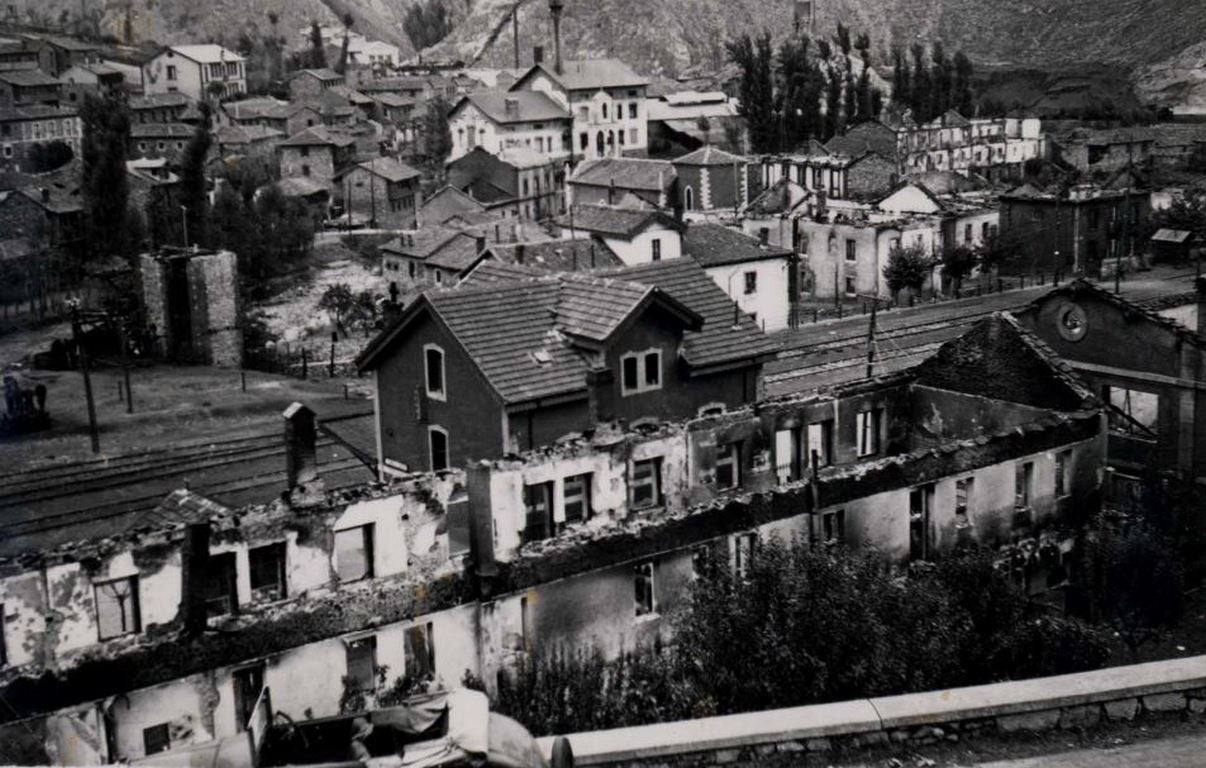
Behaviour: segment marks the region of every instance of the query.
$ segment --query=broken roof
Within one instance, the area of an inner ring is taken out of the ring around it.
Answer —
[[[709,267],[773,259],[787,258],[792,254],[792,250],[773,246],[766,246],[742,233],[719,224],[711,223],[694,223],[687,227],[683,237],[683,250],[685,254],[705,267]]]
[[[659,192],[664,191],[677,177],[677,171],[669,161],[638,158],[601,158],[582,162],[567,181],[572,184],[596,186],[609,186],[614,183],[617,188]]]
[[[650,208],[641,209],[600,205],[575,205],[570,213],[560,215],[555,221],[557,225],[563,228],[580,229],[584,231],[629,239],[650,226],[659,225],[667,229],[680,230],[680,224],[669,216],[656,209]]]
[[[798,208],[807,201],[809,194],[803,187],[786,176],[782,176],[779,180],[761,192],[746,208],[746,213],[758,216],[785,215]]]
[[[1020,312],[1035,312],[1046,302],[1055,297],[1066,297],[1075,299],[1087,296],[1095,298],[1108,304],[1121,311],[1129,322],[1141,319],[1175,334],[1182,339],[1200,347],[1206,347],[1206,339],[1199,336],[1195,329],[1189,328],[1176,320],[1162,315],[1157,311],[1158,303],[1139,305],[1082,278],[1058,287],[1038,298]]]

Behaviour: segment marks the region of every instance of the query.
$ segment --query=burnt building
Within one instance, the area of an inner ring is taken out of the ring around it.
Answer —
[[[1126,497],[1151,471],[1165,471],[1185,480],[1200,483],[1206,480],[1206,416],[1206,394],[1201,387],[1206,378],[1206,347],[1203,303],[1206,299],[1206,283],[1198,282],[1197,305],[1187,305],[1189,326],[1140,306],[1080,279],[1047,294],[1018,314],[1019,321],[1041,338],[1090,385],[1106,406],[1109,417],[1109,461],[1116,495]]]
[[[148,330],[158,338],[158,353],[170,360],[231,367],[241,367],[243,354],[237,257],[230,251],[212,252],[171,248],[165,248],[156,253],[143,255],[140,260],[141,283]]]

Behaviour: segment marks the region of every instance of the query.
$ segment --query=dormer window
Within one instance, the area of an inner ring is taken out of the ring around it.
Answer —
[[[661,368],[662,356],[660,349],[651,349],[643,351],[627,353],[621,357],[622,379],[622,392],[625,396],[653,390],[661,389],[662,372]]]
[[[426,390],[428,397],[440,400],[446,400],[445,383],[444,352],[441,348],[433,344],[424,345],[425,375]]]

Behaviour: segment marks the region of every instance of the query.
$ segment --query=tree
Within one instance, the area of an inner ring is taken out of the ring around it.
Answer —
[[[960,245],[943,253],[941,262],[944,276],[951,280],[956,292],[961,288],[963,280],[969,275],[979,262],[979,257],[973,248],[964,245]]]
[[[1152,213],[1150,222],[1154,227],[1176,229],[1192,232],[1198,243],[1206,243],[1206,188],[1200,187],[1189,189],[1175,196],[1169,206]]]
[[[345,73],[347,68],[349,53],[351,28],[354,22],[354,17],[349,13],[345,13],[342,20],[344,24],[345,30],[339,60],[336,66],[335,71],[340,74]]]
[[[403,29],[416,49],[421,51],[442,41],[452,31],[452,20],[447,8],[442,0],[422,0],[409,7],[403,21]]]
[[[895,298],[902,289],[908,289],[915,295],[919,295],[934,262],[922,246],[895,247],[890,253],[883,272],[886,283]]]
[[[1135,521],[1119,529],[1109,522],[1101,524],[1086,537],[1083,574],[1084,586],[1090,597],[1093,615],[1109,623],[1114,628],[1136,662],[1141,647],[1160,638],[1180,617],[1182,605],[1183,577],[1180,562],[1167,538],[1144,522]]]
[[[43,173],[59,168],[74,159],[74,153],[70,145],[62,140],[57,139],[49,142],[35,144],[32,148],[30,156],[30,168],[24,169],[32,173]]]
[[[825,134],[826,138],[841,134],[843,126],[843,122],[841,118],[842,104],[842,83],[838,72],[832,62],[827,67],[826,91],[825,96],[826,107],[825,118]]]
[[[324,43],[321,28],[317,20],[313,20],[311,24],[310,37],[310,47],[308,53],[308,64],[309,68],[320,69],[327,67],[327,63]]]
[[[931,50],[932,67],[931,84],[932,88],[930,114],[930,119],[943,115],[951,106],[951,93],[952,81],[951,64],[940,41],[935,41]]]
[[[998,228],[992,227],[987,234],[975,248],[975,252],[977,256],[983,273],[990,274],[998,270],[1001,266],[1016,260],[1022,253],[1022,245],[1017,237]]]
[[[782,149],[791,149],[810,138],[822,136],[823,130],[819,108],[819,98],[821,87],[820,76],[808,55],[810,41],[807,37],[786,39],[780,46],[778,56],[778,79],[776,93],[777,104],[775,109],[780,121],[779,134],[777,144]]]
[[[452,139],[448,118],[451,106],[442,95],[429,102],[423,117],[422,129],[424,152],[429,172],[438,177],[442,177],[444,170],[444,164],[452,149]]]
[[[130,126],[127,106],[124,101],[112,96],[99,97],[88,94],[80,110],[83,123],[81,189],[85,210],[85,227],[88,234],[87,257],[101,258],[113,255],[132,257],[141,243],[133,237],[137,228],[131,221],[126,163]]]
[[[181,204],[186,207],[185,215],[188,225],[189,241],[207,247],[210,243],[210,235],[208,231],[209,207],[207,191],[208,182],[205,171],[213,136],[210,132],[210,106],[203,102],[199,105],[202,119],[198,124],[186,148],[182,162],[181,177]]]
[[[955,53],[954,62],[954,79],[952,97],[952,102],[963,115],[970,118],[975,116],[975,99],[972,85],[972,81],[974,72],[972,62],[961,50]]]
[[[346,336],[345,321],[356,305],[356,296],[346,283],[339,283],[330,286],[324,291],[317,304],[317,308],[328,313],[337,329],[344,331]]]
[[[915,43],[910,47],[913,61],[913,71],[911,79],[910,102],[914,120],[920,123],[931,119],[931,103],[932,98],[930,74],[925,62],[925,48],[919,43]]]
[[[730,59],[740,69],[739,102],[739,113],[747,122],[753,151],[758,154],[777,151],[778,123],[775,113],[773,54],[769,33],[764,33],[754,40],[747,34],[725,45]]]
[[[865,34],[859,34],[856,43],[856,47],[859,51],[862,62],[862,69],[856,86],[857,104],[857,113],[859,121],[874,119],[877,115],[873,105],[873,97],[870,77],[871,67],[870,38]]]

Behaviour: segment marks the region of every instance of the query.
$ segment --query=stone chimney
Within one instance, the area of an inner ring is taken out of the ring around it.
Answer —
[[[317,425],[316,417],[313,411],[299,402],[294,402],[284,412],[287,483],[289,492],[304,488],[318,480],[316,451]]]
[[[477,254],[483,253],[486,249],[488,240],[486,236],[482,235],[477,235],[475,238],[475,249]]]
[[[505,106],[505,113],[508,118],[517,118],[519,115],[519,104],[517,98],[507,97],[504,102]]]

